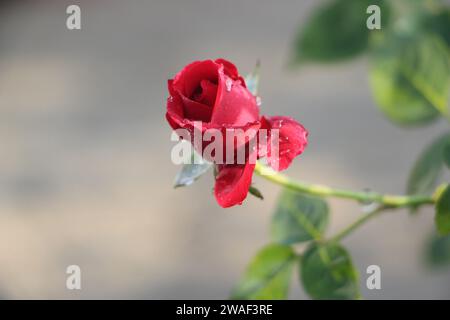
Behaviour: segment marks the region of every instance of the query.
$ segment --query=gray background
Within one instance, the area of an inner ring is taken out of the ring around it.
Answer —
[[[186,64],[197,59],[224,57],[236,63],[242,74],[249,72],[258,58],[262,61],[262,114],[293,116],[310,130],[310,146],[287,172],[295,178],[355,189],[369,189],[402,194],[409,170],[420,151],[433,137],[448,127],[443,121],[428,127],[411,130],[394,127],[376,110],[367,81],[368,63],[364,57],[345,64],[305,67],[297,71],[288,70],[286,64],[294,34],[319,1],[192,1],[5,1],[0,6],[0,298],[226,298],[254,252],[269,241],[268,225],[279,189],[255,176],[256,185],[266,197],[263,202],[250,196],[244,205],[225,210],[218,207],[211,193],[212,177],[204,177],[191,188],[172,190],[173,177],[179,169],[170,162],[170,130],[164,119],[167,80]],[[428,208],[413,218],[404,211],[386,214],[362,227],[344,241],[361,273],[363,287],[366,267],[374,263],[382,267],[382,291],[362,289],[365,298],[450,298],[450,277],[448,271],[430,272],[422,262],[422,249],[433,228],[433,211]],[[333,210],[331,231],[336,231],[361,214],[359,205],[344,200],[330,200]],[[82,291],[68,291],[65,287],[65,267],[77,263],[82,269]],[[82,31],[66,30],[66,6],[79,3],[82,10]],[[307,298],[294,278],[290,298]]]

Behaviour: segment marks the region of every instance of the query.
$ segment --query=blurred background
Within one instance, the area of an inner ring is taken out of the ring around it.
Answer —
[[[293,72],[286,65],[296,31],[318,4],[315,0],[275,2],[266,0],[214,1],[209,0],[159,1],[130,0],[78,1],[23,0],[0,2],[0,297],[5,299],[26,298],[74,299],[111,298],[161,299],[166,298],[225,299],[255,252],[269,241],[269,221],[280,189],[255,176],[254,183],[265,195],[264,201],[249,196],[243,205],[225,210],[220,208],[212,195],[213,178],[205,175],[192,187],[174,190],[171,186],[179,168],[170,162],[170,130],[164,118],[167,80],[186,64],[194,60],[223,57],[236,63],[243,75],[250,72],[258,58],[262,64],[261,78],[262,114],[288,115],[298,119],[310,132],[309,148],[288,171],[291,176],[307,181],[354,189],[370,189],[383,192],[404,193],[408,173],[419,153],[428,142],[448,127],[443,120],[432,126],[409,130],[394,126],[376,109],[369,86],[367,57],[335,65],[306,66]],[[423,247],[433,228],[433,211],[430,207],[412,218],[406,211],[385,214],[362,227],[344,241],[361,275],[362,295],[368,299],[412,299],[450,298],[450,275],[448,270],[430,271],[422,260]],[[343,200],[332,200],[332,233],[362,214],[359,205]],[[366,267],[372,264],[380,265],[382,274],[381,291],[365,289]],[[66,266],[78,264],[82,271],[82,290],[66,290]],[[68,30],[66,9],[71,3],[81,6],[82,30]],[[303,300],[306,296],[294,279],[290,298]]]

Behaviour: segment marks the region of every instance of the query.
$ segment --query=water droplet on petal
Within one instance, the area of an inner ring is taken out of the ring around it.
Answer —
[[[256,98],[256,104],[257,106],[261,106],[262,102],[261,98],[258,96]]]
[[[231,79],[227,78],[225,82],[226,87],[226,91],[229,92],[230,92],[232,88],[233,82]]]
[[[169,96],[168,99],[169,102],[173,102],[173,97],[171,96]]]

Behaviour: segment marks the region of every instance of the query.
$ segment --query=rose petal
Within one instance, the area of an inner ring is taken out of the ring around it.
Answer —
[[[227,151],[229,154],[229,159],[234,159],[234,163],[238,163],[242,158],[246,161],[248,160],[252,152],[256,151],[257,145],[257,136],[260,126],[260,121],[255,122],[246,124],[247,125],[236,127],[229,127],[223,126],[219,128],[214,128],[219,130],[221,134],[223,150],[222,151],[222,159],[217,154],[212,159],[206,155],[203,156],[209,161],[220,164],[226,163],[227,155]],[[253,147],[253,151],[249,149]],[[203,145],[206,147],[206,143]]]
[[[212,114],[211,123],[218,125],[233,126],[242,126],[259,120],[259,109],[256,103],[256,99],[242,83],[241,80],[234,80],[219,70],[219,83],[217,93],[216,102]]]
[[[167,101],[167,111],[171,114],[171,118],[175,117],[176,114],[181,120],[185,118],[189,120],[196,121],[200,121],[209,122],[211,117],[212,111],[212,107],[203,104],[192,100],[183,95],[180,91],[179,87],[175,86],[175,80],[168,80],[168,88],[170,95]],[[173,121],[168,120],[172,127],[172,128],[177,129],[181,125],[173,126]]]
[[[219,171],[216,180],[214,191],[217,202],[221,207],[225,208],[240,204],[244,201],[248,193],[249,188],[251,184],[253,171],[254,171],[255,164],[247,163],[243,165],[226,165],[218,166]]]
[[[194,100],[203,104],[209,106],[211,111],[215,103],[217,92],[217,84],[215,84],[207,80],[202,80],[200,84],[201,89],[201,93],[194,95]]]
[[[168,88],[170,95],[167,99],[167,110],[166,117],[171,127],[175,130],[181,127],[183,122],[184,117],[184,113],[183,102],[179,94],[173,87],[173,80],[168,80]]]
[[[294,158],[303,152],[307,145],[307,141],[308,131],[300,124],[295,120],[289,117],[276,116],[274,117],[262,117],[261,122],[261,128],[269,130],[268,131],[267,151],[268,149],[267,160],[268,164],[275,170],[280,171],[288,168]],[[270,140],[276,136],[272,130],[278,130],[278,150],[272,150]]]
[[[175,77],[173,81],[173,85],[175,89],[179,90],[180,93],[188,98],[191,98],[196,89],[200,86],[200,82],[203,80],[208,80],[213,83],[218,83],[218,71],[221,66],[213,61],[211,60],[206,60],[204,61],[196,61],[188,65],[181,70]]]
[[[184,111],[185,118],[186,118],[193,121],[200,121],[207,122],[211,119],[212,111],[212,107],[196,101],[194,101],[184,96],[181,96],[183,102],[184,108],[183,107]]]
[[[237,67],[231,62],[227,60],[221,58],[214,61],[217,63],[223,65],[224,69],[224,74],[235,80],[239,79],[239,75]]]

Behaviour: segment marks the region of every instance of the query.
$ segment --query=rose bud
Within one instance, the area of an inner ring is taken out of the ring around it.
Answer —
[[[302,153],[307,144],[307,132],[302,125],[289,117],[260,117],[256,98],[247,88],[244,78],[240,76],[234,64],[223,59],[196,61],[183,68],[173,79],[168,81],[168,87],[170,95],[167,101],[167,110],[166,117],[170,125],[174,130],[185,129],[193,136],[197,131],[203,136],[207,130],[218,130],[223,133],[224,156],[230,149],[235,153],[239,150],[245,149],[245,157],[243,163],[225,164],[222,157],[207,157],[202,151],[212,142],[202,138],[200,144],[191,139],[195,149],[207,159],[216,163],[217,173],[214,191],[216,199],[220,206],[227,207],[242,203],[246,197],[251,184],[256,158],[267,156],[269,165],[276,170],[283,170],[287,168],[295,157]],[[245,139],[237,143],[227,141],[225,135],[234,131],[245,132]],[[270,142],[273,137],[277,138],[277,148],[273,148]],[[267,131],[263,139],[258,135],[258,131],[263,129]],[[258,145],[249,148],[251,140]]]

